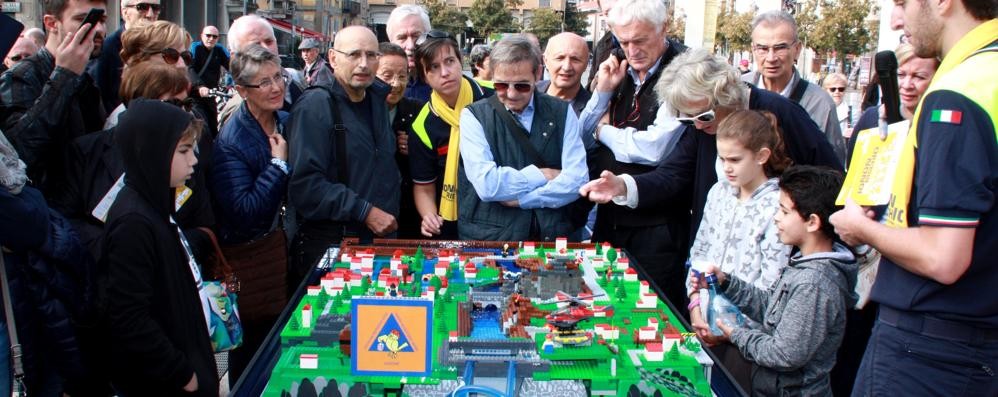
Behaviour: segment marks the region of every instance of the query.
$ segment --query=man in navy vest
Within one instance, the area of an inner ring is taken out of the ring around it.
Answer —
[[[572,231],[568,205],[578,199],[578,189],[587,179],[587,169],[583,144],[579,134],[578,119],[568,103],[537,91],[535,87],[541,67],[540,49],[523,36],[514,36],[501,40],[492,51],[490,64],[496,95],[473,103],[463,110],[460,117],[460,148],[462,163],[458,177],[458,221],[459,237],[463,240],[522,240],[551,241],[559,237],[567,237]]]

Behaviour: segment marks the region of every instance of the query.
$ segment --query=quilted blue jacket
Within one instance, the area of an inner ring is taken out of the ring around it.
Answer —
[[[286,194],[290,164],[287,174],[271,162],[272,157],[269,143],[261,126],[249,111],[245,102],[235,113],[228,123],[224,124],[213,149],[213,166],[210,179],[215,206],[220,240],[224,244],[235,244],[249,241],[270,231]],[[277,111],[278,130],[282,131],[288,114],[282,111]]]

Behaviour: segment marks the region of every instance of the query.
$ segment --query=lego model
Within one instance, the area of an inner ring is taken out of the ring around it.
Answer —
[[[607,245],[569,244],[560,238],[556,243],[524,242],[457,242],[394,240],[376,240],[373,245],[361,246],[350,240],[329,252],[320,265],[326,274],[296,303],[287,324],[280,324],[280,351],[263,395],[278,397],[301,395],[338,396],[371,395],[423,396],[621,396],[625,395],[710,396],[711,361],[693,334],[685,333],[682,324],[631,266],[625,254]]]

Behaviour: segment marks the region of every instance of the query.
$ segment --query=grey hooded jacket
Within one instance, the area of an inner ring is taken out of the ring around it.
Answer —
[[[733,277],[722,287],[723,293],[742,310],[745,315],[761,324],[759,329],[737,328],[732,333],[729,338],[746,359],[753,362],[752,377],[752,394],[770,396],[831,396],[829,373],[834,365],[837,351],[843,338],[846,321],[846,311],[856,301],[853,292],[856,279],[857,267],[853,254],[844,246],[835,243],[834,252],[823,252],[804,257],[799,252],[794,255],[771,290],[761,290]]]

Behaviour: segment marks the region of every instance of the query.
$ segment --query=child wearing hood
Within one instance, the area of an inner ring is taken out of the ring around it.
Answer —
[[[752,395],[788,395],[831,396],[830,373],[845,331],[845,318],[847,310],[852,304],[857,265],[853,255],[847,247],[839,243],[828,218],[836,209],[834,203],[843,179],[841,173],[827,168],[810,166],[794,166],[785,171],[780,181],[779,210],[774,218],[782,243],[798,248],[772,289],[764,290],[722,272],[716,268],[708,270],[716,275],[721,291],[748,317],[760,324],[759,329],[727,327],[718,319],[718,326],[730,342],[752,363]],[[690,281],[706,286],[701,277],[692,276]]]
[[[200,269],[190,253],[189,245],[174,220],[175,211],[189,195],[185,193],[185,182],[191,177],[196,160],[193,147],[202,128],[202,122],[179,107],[157,100],[136,99],[119,120],[115,145],[121,152],[125,170],[125,184],[109,211],[99,268],[99,300],[110,363],[110,377],[118,396],[166,396],[181,395],[218,396],[218,380],[206,319],[208,301],[202,282]]]

